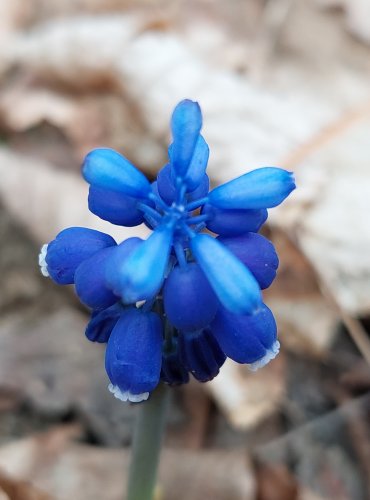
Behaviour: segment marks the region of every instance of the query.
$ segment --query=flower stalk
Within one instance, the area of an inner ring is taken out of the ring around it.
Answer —
[[[148,401],[144,404],[140,405],[134,433],[132,453],[126,500],[152,500],[154,496],[163,433],[165,426],[165,422],[169,398],[169,388],[161,382],[152,393]]]

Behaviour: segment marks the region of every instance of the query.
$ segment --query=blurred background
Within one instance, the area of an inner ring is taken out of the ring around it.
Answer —
[[[198,500],[367,500],[370,496],[370,135],[370,0],[91,0],[0,0],[0,398],[0,499],[115,500],[123,497],[133,424],[137,408],[118,402],[108,393],[101,346],[89,344],[83,334],[88,315],[74,297],[72,289],[57,286],[40,276],[37,264],[38,248],[67,226],[79,225],[106,230],[121,240],[134,233],[96,219],[87,209],[87,187],[80,176],[80,162],[91,147],[106,146],[118,149],[150,177],[165,163],[171,110],[183,97],[200,101],[204,116],[203,133],[211,148],[209,172],[213,186],[259,166],[275,165],[295,171],[298,188],[282,206],[271,211],[265,234],[276,244],[281,261],[278,278],[265,297],[276,315],[283,349],[279,357],[258,373],[251,373],[244,367],[228,362],[215,380],[207,384],[192,383],[173,392],[157,499]]]

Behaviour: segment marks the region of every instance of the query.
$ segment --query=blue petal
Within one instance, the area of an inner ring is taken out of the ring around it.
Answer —
[[[290,193],[295,187],[294,178],[292,173],[282,169],[273,167],[266,167],[254,170],[243,175],[214,189],[209,195],[209,203],[219,208],[232,209],[257,209],[273,207],[279,205]]]
[[[214,238],[206,234],[198,234],[190,240],[191,249],[196,259],[206,276],[221,303],[228,309],[236,314],[251,314],[261,306],[261,292],[258,283],[249,270],[224,246]]]
[[[169,351],[164,351],[162,356],[161,379],[164,382],[169,385],[174,386],[185,384],[189,382],[189,376],[188,372],[181,362],[180,357],[179,351],[178,340],[174,337],[172,340],[172,349]]]
[[[239,363],[254,363],[263,358],[270,349],[272,349],[276,341],[277,331],[275,320],[269,308],[263,304],[257,313],[250,315],[236,315],[231,313],[224,308],[220,308],[215,318],[210,327],[212,333],[215,337],[224,353],[233,360]]]
[[[74,283],[74,277],[76,269],[82,262],[102,249],[117,245],[112,237],[104,233],[95,230],[79,227],[72,227],[63,230],[57,236],[47,247],[46,259],[47,269],[50,276],[56,283],[64,285]]]
[[[234,236],[249,232],[258,232],[261,227],[266,220],[268,215],[267,209],[234,209],[229,210],[225,209],[220,209],[207,204],[202,207],[201,214],[206,214],[211,218],[206,223],[208,229],[223,236]]]
[[[194,191],[200,184],[204,177],[206,170],[209,157],[209,148],[204,138],[200,135],[197,141],[193,155],[188,169],[184,180],[187,186],[187,190],[190,192]]]
[[[130,304],[138,301],[151,299],[159,290],[163,282],[169,256],[173,233],[172,227],[162,226],[156,229],[149,237],[146,241],[142,242],[128,257],[121,267],[117,271],[119,275],[120,294],[124,303]]]
[[[262,289],[269,287],[275,278],[277,269],[279,264],[279,260],[274,247],[270,241],[261,235],[254,233],[247,233],[245,235],[227,238],[223,237],[218,238],[243,264],[247,266],[254,276]]]
[[[116,246],[109,259],[106,263],[105,272],[105,277],[107,285],[115,294],[119,296],[121,287],[120,284],[120,279],[119,270],[124,264],[128,257],[143,241],[141,238],[133,237],[123,241],[123,242]]]
[[[112,306],[108,308],[101,311],[94,311],[92,314],[91,319],[86,328],[85,334],[88,339],[93,342],[104,343],[108,342],[111,333],[117,322],[124,310],[123,306],[119,303],[117,303]]]
[[[202,125],[202,116],[199,104],[190,100],[183,100],[176,106],[171,119],[171,128],[173,137],[173,141],[171,149],[171,164],[177,177],[185,177],[188,169],[199,137],[199,133]]]
[[[106,356],[106,370],[109,378],[113,385],[118,387],[123,392],[128,391],[133,394],[140,394],[151,391],[157,386],[160,376],[162,353],[163,331],[162,324],[159,315],[152,313],[146,313],[139,309],[130,308],[122,314],[111,334],[107,345]]]
[[[202,382],[206,382],[211,380],[219,373],[219,369],[225,361],[226,357],[213,336],[208,329],[191,332],[182,333],[179,338],[179,344],[180,358],[182,363],[189,372],[198,380]]]
[[[157,180],[157,185],[153,189],[155,193],[155,189],[157,189],[160,196],[168,205],[172,205],[173,202],[176,201],[177,195],[177,190],[175,187],[175,183],[172,179],[171,170],[170,164],[166,164],[158,173]],[[207,174],[203,174],[197,185],[193,191],[187,194],[187,200],[190,201],[198,199],[203,197],[207,195],[209,188],[209,179]]]
[[[161,169],[158,173],[157,178],[157,183],[156,187],[159,195],[162,199],[166,203],[170,206],[176,199],[177,191],[174,184],[171,179],[171,167],[169,163],[163,167]]]
[[[144,222],[143,212],[137,209],[138,202],[137,198],[131,197],[119,192],[93,186],[90,186],[89,191],[88,202],[89,210],[102,219],[110,222],[114,224],[131,227],[139,225]]]
[[[91,257],[80,264],[75,273],[75,287],[77,295],[84,304],[95,310],[104,309],[114,304],[118,300],[117,296],[113,294],[111,290],[107,288],[105,277],[106,271],[106,264],[112,254],[116,249],[116,247],[109,247],[98,252]]]
[[[150,192],[150,184],[146,177],[124,157],[114,150],[106,148],[99,148],[90,152],[85,158],[82,168],[82,172],[83,176],[87,182],[94,186],[120,192],[126,195],[138,198],[147,198]]]
[[[186,331],[196,330],[207,326],[215,316],[219,303],[217,298],[198,264],[194,263],[189,263],[183,267],[177,266],[172,270],[165,282],[163,289],[163,299],[165,312],[170,323],[175,327],[181,330]]]

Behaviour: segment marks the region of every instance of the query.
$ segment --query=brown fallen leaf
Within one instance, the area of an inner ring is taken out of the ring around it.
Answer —
[[[52,500],[51,496],[34,487],[30,482],[15,480],[11,478],[0,470],[0,500]],[[1,492],[4,492],[5,496],[3,499]]]
[[[284,464],[256,464],[257,496],[256,500],[298,500],[298,493],[300,489],[295,478]]]

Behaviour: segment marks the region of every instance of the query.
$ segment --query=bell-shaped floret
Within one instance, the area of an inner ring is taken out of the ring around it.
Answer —
[[[116,191],[109,190],[105,188],[90,186],[88,200],[89,210],[102,219],[110,222],[113,224],[125,226],[129,227],[136,226],[144,222],[143,212],[138,209],[138,199]]]
[[[175,186],[171,179],[171,168],[170,164],[166,164],[158,173],[155,187],[153,191],[157,190],[159,195],[165,203],[171,206],[176,199],[177,195],[177,191]]]
[[[124,311],[123,307],[120,303],[116,303],[116,304],[101,311],[94,311],[88,324],[86,329],[85,334],[88,339],[93,342],[104,343],[108,342],[111,333],[121,315]]]
[[[217,239],[224,244],[251,272],[258,282],[262,290],[269,287],[275,278],[279,262],[278,256],[272,243],[260,234],[252,233],[248,233],[244,235],[226,238],[221,236]]]
[[[43,247],[44,251],[43,262],[39,263],[44,266],[45,270],[55,282],[62,285],[74,283],[74,277],[77,267],[85,260],[105,248],[117,245],[112,237],[99,231],[80,227],[71,227],[60,232],[55,239],[46,246]]]
[[[215,207],[227,209],[257,209],[274,207],[280,204],[290,193],[296,187],[292,173],[282,169],[274,167],[264,167],[247,173],[216,188],[209,193],[209,203]]]
[[[150,184],[146,177],[124,157],[114,150],[106,148],[99,148],[91,151],[85,158],[82,168],[82,173],[85,180],[93,186],[123,193],[123,194],[137,198],[147,198],[150,192]]]
[[[115,294],[119,296],[121,287],[120,284],[120,279],[119,270],[124,264],[128,257],[143,241],[141,238],[136,237],[132,237],[125,240],[121,243],[117,245],[107,261],[105,267],[105,278],[107,285]]]
[[[178,191],[175,186],[174,182],[171,175],[171,168],[170,164],[166,164],[159,172],[157,178],[157,182],[155,187],[153,187],[153,191],[157,190],[159,195],[166,204],[171,205],[177,199]],[[194,191],[188,192],[187,196],[187,200],[190,201],[196,200],[205,196],[206,196],[209,190],[209,180],[208,175],[204,173]]]
[[[198,185],[194,191],[188,192],[187,193],[186,197],[188,202],[194,201],[204,197],[208,194],[210,182],[207,174],[203,174],[203,175]]]
[[[219,369],[225,361],[226,357],[215,338],[208,329],[191,332],[181,333],[179,339],[179,349],[181,362],[190,373],[200,382],[206,382],[211,380],[219,373]]]
[[[261,367],[276,356],[279,346],[277,339],[277,330],[275,320],[272,313],[264,303],[254,315],[235,315],[223,308],[219,309],[213,322],[210,327],[211,331],[225,354],[236,362],[246,364],[254,364],[252,368]]]
[[[158,314],[150,312],[145,312],[140,309],[130,308],[123,313],[112,331],[107,345],[105,363],[107,373],[111,382],[110,391],[118,398],[125,401],[139,402],[146,399],[159,382],[161,366],[163,334],[161,321]]]
[[[189,376],[188,372],[181,362],[180,358],[178,340],[174,337],[172,340],[172,348],[169,350],[164,350],[162,355],[161,378],[162,381],[171,386],[175,386],[185,384],[189,382]]]
[[[171,164],[176,177],[184,178],[188,170],[199,137],[199,133],[202,125],[202,114],[198,103],[190,100],[183,100],[174,109],[171,120],[171,126],[173,141],[171,148]]]
[[[252,274],[240,260],[236,257],[221,243],[209,235],[205,234],[198,234],[190,240],[190,244],[192,252],[203,271],[221,303],[229,310],[236,314],[251,314],[260,307],[262,301],[260,288],[256,280]]]
[[[75,288],[78,296],[82,303],[95,310],[99,310],[107,308],[117,302],[118,298],[107,286],[105,277],[106,271],[106,265],[113,252],[115,251],[116,247],[110,247],[100,251],[84,261],[79,265],[75,273]]]
[[[268,215],[267,209],[233,209],[229,210],[225,209],[220,209],[211,205],[207,204],[202,207],[201,214],[206,214],[209,218],[206,223],[208,229],[222,236],[234,236],[249,232],[258,232],[261,227],[266,220]]]
[[[207,166],[209,157],[209,148],[204,138],[200,135],[196,143],[193,155],[191,159],[189,167],[187,171],[186,175],[183,180],[187,187],[187,192],[194,192],[200,185],[203,181]],[[175,172],[171,170],[171,178],[174,184],[175,182]],[[169,157],[172,158],[172,144],[169,149]]]
[[[149,237],[148,239],[141,243],[132,251],[124,262],[117,270],[117,278],[119,282],[119,293],[124,303],[131,304],[143,300],[152,299],[162,286],[169,256],[172,241],[173,231],[172,227],[165,225],[158,227]]]
[[[165,282],[163,289],[164,308],[168,319],[173,326],[181,330],[186,331],[201,329],[209,324],[213,319],[218,308],[219,302],[208,281],[203,272],[197,263],[193,262],[182,266],[176,266],[171,272]]]

